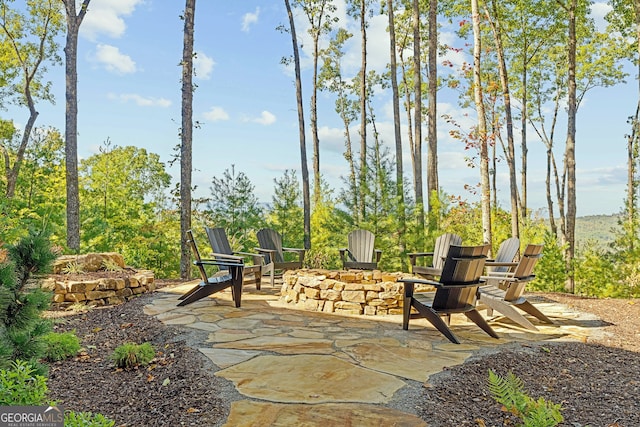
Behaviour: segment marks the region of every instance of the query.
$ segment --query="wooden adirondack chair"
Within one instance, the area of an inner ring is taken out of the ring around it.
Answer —
[[[462,241],[461,237],[455,234],[449,233],[445,233],[436,239],[433,252],[425,252],[409,253],[412,274],[419,275],[431,279],[433,279],[441,274],[445,259],[451,245],[461,245]],[[432,257],[431,265],[427,266],[418,265],[418,259],[422,257]]]
[[[273,268],[273,263],[266,264],[264,255],[254,253],[240,252],[232,250],[225,231],[223,228],[213,228],[205,227],[205,231],[207,235],[213,252],[211,255],[215,260],[219,258],[224,259],[229,256],[239,256],[243,259],[252,258],[252,265],[245,264],[244,269],[244,283],[248,283],[255,282],[257,291],[261,289],[261,277],[265,274],[270,272]],[[275,285],[272,280],[271,285]]]
[[[535,278],[533,270],[538,260],[542,255],[543,245],[528,244],[518,263],[510,263],[516,268],[512,271],[500,272],[494,271],[483,277],[487,284],[479,288],[479,303],[488,307],[487,311],[489,315],[495,310],[520,325],[530,330],[538,330],[535,326],[516,309],[517,308],[535,317],[543,322],[551,324],[554,322],[543,314],[526,299],[523,295],[527,283]]]
[[[201,278],[201,282],[180,297],[181,302],[177,306],[184,306],[206,297],[214,293],[230,287],[232,292],[232,298],[237,309],[241,306],[241,301],[244,263],[242,257],[228,256],[224,258],[220,257],[214,260],[210,259],[202,259],[191,230],[188,230],[186,235],[194,257],[194,265],[198,268]],[[211,276],[208,276],[204,266],[217,266],[220,270]]]
[[[403,329],[408,330],[410,319],[424,317],[453,343],[459,344],[459,341],[448,326],[451,313],[462,313],[493,338],[500,338],[476,309],[477,292],[490,245],[472,246],[462,246],[452,245],[447,254],[439,281],[411,278],[400,279],[404,284]],[[436,293],[414,293],[414,284],[430,284],[437,288]],[[447,322],[443,321],[442,316],[446,316]],[[418,313],[412,313],[412,307]],[[428,296],[434,296],[430,300]]]
[[[371,231],[361,229],[352,231],[348,235],[348,248],[339,249],[341,259],[343,264],[343,269],[350,269],[372,270],[377,269],[377,265],[381,257],[382,251],[375,249],[375,236]]]
[[[495,257],[486,261],[485,265],[487,268],[487,275],[491,272],[506,272],[513,268],[514,260],[520,249],[520,240],[516,236],[505,240],[501,243]]]
[[[283,247],[281,235],[276,230],[265,228],[257,231],[257,237],[260,247],[255,250],[265,255],[265,263],[273,263],[273,269],[271,273],[272,284],[275,270],[282,271],[302,268],[302,265],[306,251],[305,249]],[[293,261],[286,261],[284,254],[287,252],[296,254],[297,259]]]

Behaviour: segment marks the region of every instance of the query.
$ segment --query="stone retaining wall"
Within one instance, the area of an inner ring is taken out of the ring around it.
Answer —
[[[385,273],[378,270],[370,271],[338,271],[310,269],[288,271],[284,273],[280,299],[301,309],[331,313],[375,315],[398,314],[402,312],[404,286],[397,281],[403,277],[407,277],[406,273]]]
[[[54,278],[48,278],[43,281],[41,288],[54,292],[53,303],[63,304],[84,303],[82,304],[97,306],[121,304],[136,295],[155,290],[154,276],[153,272],[145,270],[139,270],[128,277],[114,278],[101,278],[85,280],[61,280]]]
[[[122,303],[134,296],[146,292],[154,291],[156,287],[154,273],[148,270],[136,270],[126,267],[122,255],[115,253],[90,253],[85,255],[71,256],[63,256],[54,262],[53,268],[54,276],[47,278],[42,282],[41,287],[54,293],[53,302],[62,305],[70,305],[74,303],[80,303],[95,306],[113,305]],[[122,271],[105,271],[105,265],[118,266]],[[75,273],[69,273],[71,269],[76,270]],[[101,274],[107,277],[100,277]],[[69,272],[66,276],[64,272]],[[88,277],[80,277],[84,275]]]

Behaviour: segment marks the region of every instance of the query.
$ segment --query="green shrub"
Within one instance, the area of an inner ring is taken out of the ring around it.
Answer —
[[[0,370],[0,406],[38,406],[44,404],[47,392],[46,377],[36,374],[36,370],[30,363],[18,360],[14,362],[12,368]]]
[[[564,420],[561,414],[561,405],[546,401],[542,398],[536,400],[527,395],[524,391],[524,383],[510,371],[505,378],[489,370],[489,389],[494,399],[504,407],[508,411],[518,417],[524,422],[518,426],[531,427],[554,427]]]
[[[543,255],[538,262],[534,271],[536,278],[528,284],[528,289],[533,290],[556,292],[563,292],[567,275],[563,252],[563,247],[558,244],[557,240],[553,234],[549,232],[545,234],[544,243]]]
[[[79,338],[75,335],[75,331],[71,332],[60,333],[52,332],[46,334],[42,337],[47,346],[45,357],[50,362],[60,361],[77,354],[81,347]]]
[[[155,350],[151,344],[147,342],[142,344],[128,343],[121,345],[116,348],[112,357],[115,363],[116,367],[126,369],[134,368],[140,365],[147,365],[155,356]]]
[[[77,412],[69,411],[65,413],[64,422],[64,427],[113,427],[116,422],[99,413],[83,412]]]

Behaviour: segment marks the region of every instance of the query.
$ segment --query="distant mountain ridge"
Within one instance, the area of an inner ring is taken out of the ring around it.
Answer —
[[[589,241],[596,241],[601,244],[605,245],[611,242],[615,239],[614,230],[620,230],[619,220],[621,219],[621,215],[618,214],[614,215],[596,215],[580,217],[576,217],[576,242],[579,246]]]

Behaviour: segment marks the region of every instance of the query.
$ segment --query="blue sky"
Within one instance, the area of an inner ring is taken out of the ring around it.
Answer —
[[[267,0],[219,1],[201,0],[197,2],[195,36],[197,87],[194,97],[194,118],[202,124],[193,134],[194,181],[200,195],[209,194],[212,176],[220,177],[232,164],[251,179],[261,202],[271,202],[274,178],[281,177],[286,169],[300,170],[300,160],[295,93],[292,72],[280,64],[281,57],[291,55],[291,40],[288,34],[279,33],[275,27],[288,22],[284,2]],[[82,26],[78,53],[79,155],[84,158],[92,155],[107,138],[117,146],[135,145],[159,154],[168,163],[179,140],[178,133],[181,118],[180,67],[183,23],[179,18],[185,1],[149,0],[93,0]],[[580,107],[577,128],[577,166],[578,216],[619,212],[625,196],[626,174],[626,118],[634,112],[637,99],[637,84],[633,72],[627,85],[591,90]],[[339,188],[348,167],[343,156],[343,131],[330,95],[321,94],[319,117],[322,175],[332,187]],[[462,186],[478,182],[478,170],[467,168],[462,143],[449,138],[449,126],[441,119],[439,125],[439,163],[440,183],[446,192],[473,200]],[[535,209],[545,207],[545,158],[543,146],[529,130],[529,206]],[[64,67],[51,67],[48,78],[53,82],[56,104],[39,103],[37,126],[54,126],[64,131]],[[387,17],[379,16],[372,20],[369,30],[369,67],[382,70],[388,60]],[[389,93],[380,93],[376,98],[377,127],[392,152],[392,119]],[[439,114],[449,114],[464,122],[466,113],[475,114],[459,108],[454,94],[444,89],[439,94]],[[359,40],[357,35],[349,47],[344,66],[344,75],[354,75],[359,63]],[[310,94],[309,44],[303,34],[303,96],[308,107]],[[508,207],[507,169],[498,170],[502,205]],[[26,122],[27,112],[13,109],[0,115],[19,124]],[[177,180],[180,168],[177,164],[167,170]],[[593,10],[597,17],[607,8],[598,3]],[[302,15],[298,14],[298,33],[305,29]],[[558,131],[564,133],[567,121],[561,118]],[[404,155],[405,170],[411,170],[408,153]],[[344,17],[344,6],[340,0],[339,15]],[[445,29],[441,39],[453,38]],[[358,138],[355,124],[353,135]]]

